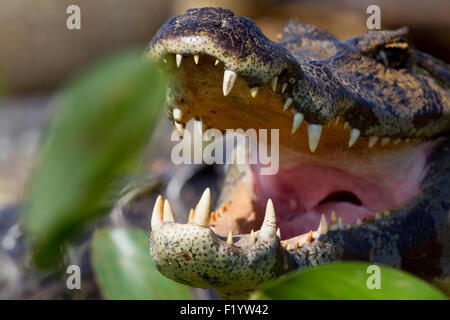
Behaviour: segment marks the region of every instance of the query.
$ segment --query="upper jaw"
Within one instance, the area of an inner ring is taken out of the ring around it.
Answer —
[[[194,63],[192,57],[187,64],[185,58],[193,56],[199,68],[188,72],[186,81],[195,82],[196,73],[204,85],[196,88],[203,91],[208,85],[213,87],[207,91],[209,96],[223,94],[245,97],[256,94],[267,99],[280,110],[287,109],[292,113],[288,127],[294,128],[294,115],[310,124],[322,126],[333,122],[337,117],[353,131],[353,136],[377,137],[380,142],[383,137],[390,140],[434,137],[448,131],[450,123],[448,107],[449,93],[434,77],[425,77],[419,72],[415,73],[408,69],[402,70],[387,68],[370,56],[366,56],[364,49],[354,45],[354,41],[344,42],[329,40],[328,46],[335,46],[334,56],[321,60],[320,55],[302,56],[301,38],[294,44],[297,50],[292,52],[267,38],[251,20],[241,17],[235,17],[231,11],[218,8],[189,9],[185,14],[171,18],[161,27],[148,46],[145,57],[151,59],[163,59],[174,68],[176,64],[181,64],[183,69]],[[214,69],[221,70],[215,80],[209,74],[217,62],[221,64]],[[277,92],[273,97],[263,92],[275,85]],[[183,91],[176,94],[174,100],[185,98]],[[250,106],[246,101],[239,100],[239,105]],[[179,88],[183,90],[186,83],[182,83]],[[369,80],[377,86],[368,85]]]

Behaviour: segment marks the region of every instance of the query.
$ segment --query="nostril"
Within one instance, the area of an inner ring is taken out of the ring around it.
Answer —
[[[346,191],[340,191],[338,192],[334,192],[328,195],[327,197],[320,201],[320,204],[323,204],[327,202],[347,202],[359,206],[363,205],[361,201],[354,193]]]

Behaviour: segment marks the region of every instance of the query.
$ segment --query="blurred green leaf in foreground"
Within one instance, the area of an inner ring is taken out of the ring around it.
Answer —
[[[446,297],[436,289],[422,280],[403,271],[380,265],[380,289],[369,289],[367,285],[367,280],[372,274],[367,272],[367,268],[371,264],[363,262],[346,262],[344,263],[335,263],[319,266],[288,274],[271,283],[262,290],[257,292],[253,295],[253,299],[275,299],[298,300],[312,300],[316,299],[327,300],[343,299],[354,300],[397,300],[446,299]]]
[[[92,259],[96,278],[102,289],[103,296],[108,299],[194,299],[189,288],[173,281],[162,275],[156,268],[149,254],[148,234],[141,230],[104,228],[96,231],[93,240],[92,249]]]
[[[37,267],[44,268],[54,266],[60,261],[63,244],[72,237],[91,219],[107,212],[112,203],[105,201],[111,197],[110,185],[120,176],[130,171],[137,162],[154,126],[164,99],[165,81],[158,69],[158,65],[141,61],[139,54],[128,53],[103,60],[73,80],[55,100],[57,111],[50,125],[41,149],[28,192],[24,218],[25,230],[32,242],[34,261]]]

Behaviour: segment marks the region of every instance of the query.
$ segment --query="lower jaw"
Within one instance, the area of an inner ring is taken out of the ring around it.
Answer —
[[[407,146],[391,152],[374,154],[365,158],[340,152],[337,157],[322,158],[306,153],[295,154],[295,161],[289,160],[293,158],[291,153],[288,157],[280,157],[280,171],[275,175],[260,175],[260,165],[252,165],[251,172],[253,187],[253,194],[252,198],[254,214],[254,223],[249,223],[247,228],[241,229],[239,233],[250,233],[250,226],[259,224],[262,220],[267,200],[272,199],[275,207],[277,218],[277,223],[280,228],[282,240],[289,239],[316,230],[319,225],[322,214],[337,228],[340,216],[343,228],[358,224],[359,220],[370,221],[404,204],[418,192],[422,180],[426,174],[427,168],[426,161],[434,143],[428,142],[423,142],[413,146]],[[333,210],[338,218],[333,219]]]

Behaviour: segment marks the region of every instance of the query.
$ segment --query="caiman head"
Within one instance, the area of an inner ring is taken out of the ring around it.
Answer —
[[[169,19],[154,36],[145,54],[145,58],[163,60],[174,80],[168,91],[168,115],[180,133],[191,118],[201,119],[206,128],[229,129],[279,129],[279,171],[273,175],[261,175],[258,164],[234,166],[230,170],[217,209],[210,213],[210,192],[206,190],[195,209],[190,211],[189,224],[174,223],[169,203],[158,198],[153,211],[150,251],[157,268],[167,277],[190,286],[215,289],[225,298],[245,297],[249,292],[291,270],[338,260],[362,260],[393,266],[414,273],[429,281],[446,280],[450,273],[450,236],[449,219],[450,197],[450,145],[448,133],[450,126],[450,70],[447,64],[424,53],[413,50],[407,40],[407,28],[390,31],[373,31],[343,42],[319,28],[292,20],[286,26],[280,42],[270,41],[250,19],[236,16],[229,10],[217,8],[190,9],[184,14]]]

